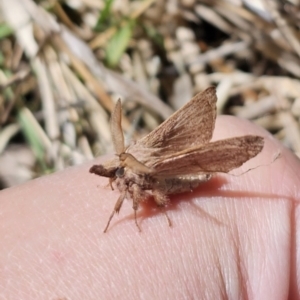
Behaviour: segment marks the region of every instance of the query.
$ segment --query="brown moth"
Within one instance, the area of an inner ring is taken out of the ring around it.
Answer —
[[[140,229],[137,220],[137,211],[140,202],[152,198],[159,207],[165,207],[169,200],[168,195],[194,190],[199,184],[208,181],[214,174],[219,172],[226,173],[240,166],[262,151],[264,144],[264,138],[259,136],[249,135],[210,142],[214,130],[216,115],[216,103],[217,99],[215,87],[210,87],[196,95],[184,106],[176,112],[148,135],[125,148],[124,139],[121,123],[122,111],[120,99],[117,103],[111,117],[111,129],[113,142],[117,157],[100,165],[93,165],[89,171],[100,176],[108,177],[111,188],[113,189],[113,184],[118,188],[120,194],[113,211],[104,230],[106,232],[115,213],[119,213],[125,197],[132,199],[136,226]]]

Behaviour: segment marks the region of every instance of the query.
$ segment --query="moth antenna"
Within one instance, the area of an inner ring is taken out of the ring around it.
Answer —
[[[114,189],[112,184],[115,179],[116,178],[109,178],[109,186],[110,186],[113,191]]]
[[[119,155],[125,152],[125,147],[124,136],[121,124],[122,118],[122,111],[121,100],[119,99],[116,104],[111,116],[110,125],[111,129],[112,139],[115,150],[118,156]]]
[[[240,174],[231,174],[229,173],[227,174],[235,177],[238,177],[247,173],[250,171],[257,169],[257,168],[269,166],[275,162],[275,161],[281,157],[281,152],[279,151],[275,156],[271,162],[267,164],[259,165],[252,168],[250,168]]]

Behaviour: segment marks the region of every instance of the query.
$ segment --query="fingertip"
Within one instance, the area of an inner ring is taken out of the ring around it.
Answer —
[[[216,122],[216,126],[213,137],[213,140],[217,140],[246,135],[254,135],[264,137],[264,146],[261,152],[255,157],[244,164],[241,169],[243,171],[254,168],[242,177],[249,178],[248,182],[252,181],[255,184],[257,189],[261,188],[262,190],[279,193],[293,198],[298,197],[298,191],[294,187],[300,180],[300,163],[298,157],[285,147],[265,129],[247,120],[231,116],[219,116]]]

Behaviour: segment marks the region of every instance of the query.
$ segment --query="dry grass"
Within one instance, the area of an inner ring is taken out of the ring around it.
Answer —
[[[300,114],[300,62],[299,23],[300,5],[298,0],[283,1],[263,0],[254,1],[228,0],[135,1],[121,0],[85,0],[63,1],[1,0],[0,86],[1,90],[0,107],[0,175],[3,188],[88,160],[112,150],[108,120],[115,101],[119,97],[124,101],[126,139],[130,140],[150,131],[199,91],[210,85],[218,86],[218,112],[232,114],[249,119],[267,129],[299,156],[300,154],[299,118]]]

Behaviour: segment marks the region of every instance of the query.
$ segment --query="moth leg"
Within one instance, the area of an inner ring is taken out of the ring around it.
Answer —
[[[116,178],[109,178],[109,186],[110,186],[113,191],[114,189],[112,183],[114,182]]]
[[[137,221],[137,210],[135,209],[134,211],[135,223],[140,233],[142,231]]]
[[[169,226],[171,227],[172,225],[172,223],[170,219],[165,210],[165,206],[168,204],[169,200],[169,198],[162,192],[158,190],[153,190],[153,196],[155,201],[157,205],[161,210],[164,214],[167,220]]]
[[[140,233],[141,231],[141,229],[139,225],[138,226],[137,217],[137,211],[139,206],[139,202],[143,200],[147,195],[137,184],[133,184],[132,187],[132,191],[133,207],[134,213],[135,223]]]
[[[110,216],[107,224],[104,230],[104,234],[106,232],[115,213],[117,213],[118,214],[122,206],[123,202],[125,198],[126,192],[124,191],[119,197],[116,203],[113,211]]]
[[[139,202],[137,198],[133,198],[133,205],[134,213],[135,223],[139,231],[140,233],[141,231],[141,229],[137,221],[137,211],[139,204]]]

